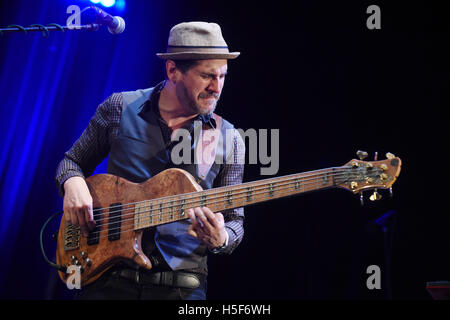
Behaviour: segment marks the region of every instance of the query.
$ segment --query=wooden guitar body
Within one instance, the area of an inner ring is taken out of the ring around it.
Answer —
[[[117,176],[106,174],[95,175],[85,179],[93,199],[94,217],[97,224],[96,229],[92,231],[88,237],[81,235],[79,226],[67,225],[63,216],[58,234],[58,241],[56,257],[58,264],[63,266],[76,265],[81,267],[81,286],[86,285],[94,281],[117,262],[125,260],[132,261],[144,268],[151,269],[150,259],[142,252],[141,240],[144,229],[136,227],[136,212],[139,212],[139,203],[146,200],[159,198],[203,190],[188,172],[180,169],[168,169],[142,183],[133,183]],[[60,278],[65,282],[70,275],[59,271]]]

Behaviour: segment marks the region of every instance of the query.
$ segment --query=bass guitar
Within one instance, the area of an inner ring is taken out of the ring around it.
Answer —
[[[62,218],[57,237],[57,263],[64,268],[73,265],[80,267],[81,285],[86,285],[94,281],[117,262],[129,259],[147,270],[152,268],[150,260],[142,251],[141,242],[144,229],[189,218],[186,213],[187,209],[206,205],[214,212],[251,205],[262,202],[329,188],[344,188],[356,194],[368,190],[375,190],[369,200],[379,200],[381,196],[377,189],[390,189],[401,172],[401,159],[389,153],[384,161],[364,161],[365,152],[357,152],[361,159],[354,159],[342,166],[323,169],[239,184],[204,190],[187,171],[179,169],[168,169],[141,183],[134,183],[110,174],[97,174],[86,179],[93,201],[93,212],[96,225],[86,238],[81,234],[80,227],[67,223]],[[59,277],[65,282],[70,275],[59,269]]]

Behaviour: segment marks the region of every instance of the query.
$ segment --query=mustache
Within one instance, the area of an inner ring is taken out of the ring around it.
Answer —
[[[219,99],[220,95],[221,94],[213,93],[201,93],[200,95],[199,93],[199,98],[209,98],[214,97],[215,99]]]

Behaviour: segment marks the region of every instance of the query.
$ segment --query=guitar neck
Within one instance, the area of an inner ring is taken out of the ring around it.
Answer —
[[[191,193],[183,194],[145,201],[135,204],[135,215],[134,222],[135,230],[137,230],[172,222],[187,219],[186,209],[202,206],[206,206],[214,212],[220,212],[226,210],[242,207],[254,204],[304,193],[334,187],[336,184],[336,179],[342,175],[342,168],[337,167],[318,170],[262,180],[235,185],[227,186]]]

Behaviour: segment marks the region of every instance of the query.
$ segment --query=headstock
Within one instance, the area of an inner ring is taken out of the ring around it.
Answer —
[[[362,192],[368,190],[374,190],[374,193],[370,196],[370,200],[375,201],[381,199],[381,195],[377,191],[377,189],[389,189],[392,195],[392,186],[396,180],[400,173],[402,163],[400,158],[396,157],[390,153],[386,153],[386,160],[377,160],[377,154],[376,152],[374,161],[363,161],[367,156],[367,152],[361,151],[356,152],[360,160],[354,159],[352,160],[340,168],[341,174],[334,179],[337,186],[351,191],[354,193],[360,193],[361,197],[361,201],[363,203]]]

